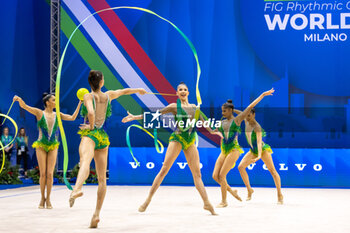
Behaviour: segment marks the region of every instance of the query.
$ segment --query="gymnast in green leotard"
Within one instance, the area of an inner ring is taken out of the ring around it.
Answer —
[[[213,179],[221,185],[222,202],[216,207],[221,208],[226,207],[228,204],[226,199],[228,190],[237,200],[241,201],[241,199],[238,195],[236,190],[232,190],[230,186],[228,185],[226,177],[229,171],[234,167],[236,162],[240,155],[243,151],[238,142],[238,135],[241,131],[240,127],[241,123],[251,110],[255,106],[266,96],[272,95],[275,89],[272,89],[263,93],[255,100],[242,112],[238,116],[234,117],[233,115],[234,107],[231,100],[228,100],[222,107],[222,112],[223,118],[221,127],[211,132],[217,134],[221,137],[221,152],[216,162],[213,173]]]
[[[215,216],[215,211],[208,198],[201,176],[198,148],[195,145],[196,129],[191,127],[181,127],[179,123],[177,129],[171,134],[163,165],[160,171],[154,180],[148,196],[146,200],[139,208],[139,212],[144,212],[150,203],[153,196],[159,187],[171,167],[181,151],[183,150],[194,180],[194,184],[199,192],[204,203],[204,209],[209,211]],[[188,103],[188,97],[189,93],[187,85],[184,83],[180,83],[177,88],[177,94],[178,98],[177,103],[173,103],[158,111],[162,114],[173,113],[176,120],[186,122],[187,119],[191,120],[195,119],[196,105]],[[143,119],[143,115],[134,116],[128,112],[128,116],[123,119],[123,123],[135,120]]]
[[[195,143],[196,135],[196,128],[190,128],[187,130],[182,129],[184,128],[178,127],[176,131],[172,133],[169,139],[169,142],[173,141],[178,142],[181,144],[183,150],[187,150],[189,147]],[[181,121],[186,122],[190,118],[189,117],[187,113],[182,107],[180,99],[178,99],[176,109],[177,109],[177,113],[174,118],[175,118],[176,123]],[[195,107],[192,108],[195,109]]]
[[[110,117],[112,114],[111,101],[110,103],[109,95],[106,94],[107,100],[105,104],[105,109],[102,109],[101,116],[103,120],[97,124],[95,122],[95,126],[93,130],[87,129],[82,129],[78,131],[78,135],[79,133],[83,138],[85,136],[93,140],[95,144],[95,150],[103,149],[110,145],[110,143],[108,135],[105,131],[104,128],[106,119]],[[85,125],[88,121],[88,113],[87,109],[85,105],[83,105],[81,109],[81,114],[84,118],[84,123]],[[93,109],[96,113],[96,102],[95,98],[97,98],[93,95],[92,94],[92,99]]]
[[[13,99],[13,101],[18,101],[21,108],[36,116],[39,133],[38,139],[33,143],[32,147],[36,149],[36,154],[38,162],[40,174],[40,178],[39,181],[41,193],[41,200],[39,206],[40,209],[42,209],[46,206],[47,209],[53,209],[50,200],[50,196],[53,183],[53,175],[57,157],[57,151],[59,146],[58,137],[58,128],[57,117],[56,112],[52,111],[55,109],[55,96],[51,94],[43,93],[43,101],[45,108],[44,110],[28,106],[20,97],[16,96]],[[78,115],[81,104],[80,101],[73,115],[69,115],[61,113],[62,120],[69,121],[74,121]],[[45,198],[45,186],[47,191]]]
[[[240,146],[238,142],[238,136],[241,132],[241,127],[236,124],[234,120],[231,121],[231,124],[229,124],[231,116],[229,116],[226,118],[227,119],[222,121],[222,125],[218,128],[218,130],[223,136],[221,143],[221,150],[223,154],[223,155],[228,156],[233,150],[237,150],[241,153],[244,153],[243,149]],[[227,100],[223,107],[226,108],[224,111],[228,108],[230,108],[232,104],[232,100]],[[223,125],[227,126],[225,131]],[[228,129],[228,132],[224,132]]]
[[[60,143],[58,141],[58,127],[57,116],[54,117],[54,122],[52,126],[51,133],[49,133],[49,127],[47,119],[44,112],[43,113],[41,118],[37,123],[38,128],[39,132],[39,136],[38,140],[33,143],[32,147],[35,148],[41,148],[45,151],[47,152],[52,151],[56,149],[58,149]]]
[[[97,70],[91,70],[89,73],[88,79],[91,89],[91,93],[84,94],[84,104],[81,113],[84,118],[84,124],[82,124],[78,133],[81,135],[81,141],[79,147],[80,163],[80,167],[75,185],[69,199],[69,203],[70,207],[73,207],[75,200],[83,195],[82,187],[89,175],[91,162],[94,158],[98,180],[97,201],[94,213],[90,222],[90,228],[97,228],[100,220],[100,215],[106,192],[106,174],[108,155],[108,148],[110,144],[108,136],[104,129],[106,119],[111,116],[112,112],[110,102],[124,95],[139,94],[143,95],[147,92],[142,88],[128,88],[115,90],[111,90],[104,92],[101,90],[104,85],[104,76],[102,72]]]
[[[280,177],[275,168],[271,155],[273,152],[270,146],[263,141],[263,139],[266,135],[266,132],[264,130],[255,119],[255,109],[251,109],[251,110],[245,119],[246,132],[245,133],[247,141],[251,148],[249,152],[244,156],[238,167],[240,173],[243,181],[247,188],[248,195],[246,200],[251,200],[251,197],[254,192],[250,185],[249,179],[248,175],[246,171],[246,167],[253,163],[257,162],[260,158],[262,159],[273,178],[277,191],[278,204],[283,204],[283,196],[281,190],[281,182]],[[242,113],[238,110],[234,112],[238,114]]]

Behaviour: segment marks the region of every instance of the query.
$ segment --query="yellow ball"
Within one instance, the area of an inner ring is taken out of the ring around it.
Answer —
[[[84,97],[84,95],[89,93],[89,91],[85,88],[80,88],[77,92],[77,96],[79,100],[83,101]]]

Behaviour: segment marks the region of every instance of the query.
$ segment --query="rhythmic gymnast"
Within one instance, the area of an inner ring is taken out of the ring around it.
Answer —
[[[13,101],[18,101],[21,108],[36,116],[39,133],[38,139],[33,143],[32,147],[36,149],[36,154],[38,162],[40,174],[39,182],[40,186],[41,194],[41,200],[39,204],[38,208],[41,209],[45,208],[45,204],[47,209],[53,209],[52,205],[50,201],[50,196],[53,184],[53,175],[56,162],[57,158],[57,153],[59,145],[58,138],[58,124],[57,119],[56,112],[52,111],[55,109],[55,96],[51,94],[44,93],[42,100],[45,108],[43,110],[33,107],[28,106],[20,97],[14,95]],[[60,113],[62,120],[69,121],[74,121],[78,115],[81,104],[81,100],[72,116],[71,115]],[[46,198],[45,195],[45,186],[46,188]]]
[[[251,187],[250,184],[248,175],[246,171],[246,167],[253,163],[257,162],[260,158],[262,159],[273,178],[277,191],[278,204],[283,204],[283,196],[281,190],[281,182],[280,177],[275,168],[271,155],[273,152],[270,146],[263,141],[263,137],[266,137],[266,133],[260,125],[255,119],[255,109],[251,109],[249,113],[245,118],[245,133],[247,141],[251,148],[249,152],[244,156],[239,165],[238,168],[244,183],[247,188],[248,195],[247,197],[247,201],[251,200],[252,195],[254,191]],[[235,109],[235,113],[241,114],[241,111]]]
[[[240,155],[240,154],[244,153],[238,142],[238,134],[242,133],[240,127],[241,123],[251,110],[255,106],[266,96],[272,95],[274,93],[274,89],[272,89],[263,93],[255,100],[242,112],[236,117],[233,116],[234,106],[231,99],[222,105],[222,114],[225,119],[223,120],[220,128],[214,130],[214,133],[218,133],[221,137],[221,152],[216,162],[213,173],[213,179],[221,185],[222,202],[216,207],[221,208],[225,207],[228,205],[226,197],[227,197],[227,191],[229,191],[237,200],[242,201],[238,195],[236,190],[232,190],[228,184],[226,178],[229,171],[235,166],[236,162]]]
[[[148,196],[144,203],[139,208],[139,212],[144,212],[150,203],[152,198],[175,161],[182,149],[183,150],[194,180],[194,183],[204,203],[204,209],[210,211],[212,215],[216,214],[213,207],[209,201],[201,176],[199,157],[199,153],[195,144],[196,133],[195,128],[183,129],[178,124],[176,131],[171,134],[163,165],[160,171],[154,180]],[[186,126],[186,121],[195,117],[196,105],[188,103],[188,97],[189,93],[187,85],[181,81],[177,88],[177,94],[178,98],[177,103],[173,103],[158,111],[162,114],[172,113],[174,115],[177,122],[183,121]],[[123,123],[135,120],[143,119],[143,115],[133,115],[128,112],[128,116],[124,117],[122,121]]]
[[[100,220],[99,216],[102,207],[106,192],[106,175],[108,152],[108,148],[110,144],[109,138],[104,129],[106,119],[111,116],[112,112],[111,105],[111,101],[124,95],[128,95],[138,93],[142,95],[147,93],[143,88],[134,89],[128,88],[112,91],[102,92],[101,89],[104,85],[104,78],[101,71],[92,70],[89,74],[88,79],[92,92],[84,95],[84,103],[81,112],[85,119],[85,123],[81,125],[78,134],[81,134],[81,142],[79,147],[80,161],[80,167],[75,185],[69,199],[70,208],[74,205],[75,199],[83,195],[82,188],[83,184],[89,175],[90,165],[92,158],[94,158],[98,180],[98,187],[96,208],[91,220],[90,227],[92,228],[96,228]]]

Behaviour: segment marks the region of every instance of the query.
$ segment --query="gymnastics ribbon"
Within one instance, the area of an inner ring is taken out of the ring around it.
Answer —
[[[15,134],[12,140],[8,144],[4,146],[1,142],[0,140],[0,150],[4,151],[3,152],[3,158],[1,167],[0,172],[1,173],[4,167],[5,161],[5,148],[11,145],[14,141],[17,135],[18,131],[18,127],[15,121],[10,117],[6,115],[2,114],[0,114],[0,116],[6,118],[4,119],[9,119],[11,121],[15,128]]]
[[[154,129],[154,135],[153,135],[145,129],[139,125],[133,124],[128,127],[126,133],[126,141],[130,151],[130,153],[132,156],[138,167],[140,164],[136,158],[135,157],[133,153],[130,141],[130,136],[129,132],[132,127],[135,127],[140,129],[145,132],[154,139],[155,146],[158,153],[162,154],[164,150],[164,146],[163,145],[157,138],[157,131],[158,130]],[[159,144],[161,148],[160,150],[159,148]]]
[[[162,93],[158,93],[148,92],[145,94],[150,94],[159,95],[172,96],[178,96],[175,94]]]
[[[96,14],[106,11],[122,9],[132,9],[145,12],[153,15],[159,18],[173,26],[181,35],[185,40],[190,47],[192,51],[196,61],[197,65],[197,77],[196,88],[197,106],[196,115],[200,116],[199,115],[199,108],[202,102],[199,90],[199,80],[201,71],[199,63],[198,58],[197,52],[194,46],[187,36],[174,24],[168,20],[149,10],[144,8],[127,6],[121,6],[119,7],[115,7],[103,9],[91,14],[84,19],[73,31],[68,40],[62,53],[57,72],[55,93],[56,99],[56,106],[57,118],[61,136],[64,153],[63,175],[66,186],[71,190],[73,190],[66,178],[66,174],[68,167],[68,151],[67,142],[64,130],[60,113],[60,105],[59,107],[60,99],[60,86],[62,67],[66,52],[69,45],[74,35],[81,25],[85,23],[88,19]]]
[[[14,101],[12,101],[12,104],[11,104],[9,109],[6,115],[8,116],[10,111],[11,111],[12,107],[14,103]],[[5,124],[4,123],[7,118],[4,118],[4,119],[1,125]]]

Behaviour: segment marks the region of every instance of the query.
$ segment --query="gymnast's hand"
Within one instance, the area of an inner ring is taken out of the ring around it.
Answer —
[[[125,123],[132,121],[133,121],[135,116],[128,111],[127,110],[128,115],[122,119],[122,122]]]
[[[143,95],[147,93],[147,91],[145,89],[141,88],[139,88],[139,94]]]
[[[79,128],[82,130],[86,130],[86,129],[90,130],[90,125],[86,124],[81,124]]]
[[[20,97],[16,95],[13,97],[13,102],[18,101],[21,108],[22,107],[23,108],[25,104],[21,97]]]
[[[264,96],[268,96],[273,95],[273,94],[275,91],[273,87],[271,90],[267,91],[262,94]]]
[[[22,100],[19,96],[15,95],[13,98],[13,102],[18,101],[19,103],[21,99]]]

